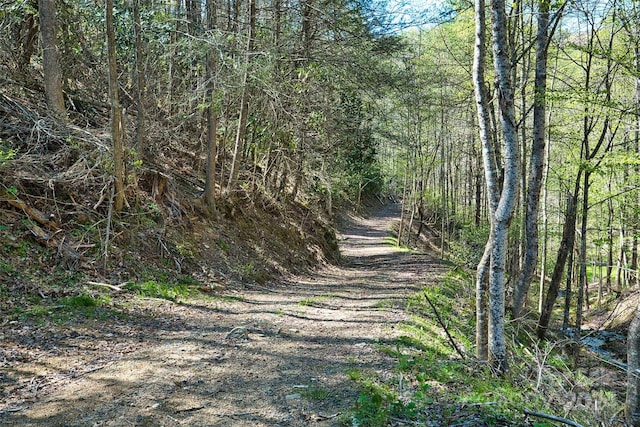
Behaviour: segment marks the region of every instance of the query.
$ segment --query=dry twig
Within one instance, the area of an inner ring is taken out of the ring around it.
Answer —
[[[466,359],[465,355],[460,349],[453,338],[448,329],[444,323],[440,315],[435,306],[429,298],[425,292],[424,294],[426,300],[431,307],[435,314],[438,322],[445,332],[451,344],[455,351],[459,354],[462,359]]]
[[[556,421],[561,423],[575,427],[583,427],[582,425],[574,421],[561,417],[549,414],[542,413],[529,410],[525,408],[523,409],[523,413],[530,416]]]

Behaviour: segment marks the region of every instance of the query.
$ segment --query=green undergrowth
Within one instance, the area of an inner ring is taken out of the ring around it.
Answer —
[[[205,300],[218,298],[200,289],[206,289],[200,282],[187,275],[172,276],[165,274],[152,275],[149,271],[140,281],[130,281],[120,286],[120,291],[91,281],[79,273],[55,272],[48,281],[34,276],[33,281],[38,278],[36,292],[29,289],[22,295],[13,295],[13,306],[4,308],[9,319],[21,319],[43,323],[52,322],[58,324],[63,324],[79,317],[92,319],[102,319],[114,316],[125,316],[138,298],[149,298],[160,299],[178,303],[192,299]],[[9,290],[0,283],[0,295],[9,294]]]
[[[194,293],[187,285],[179,283],[166,283],[154,280],[148,280],[143,282],[137,282],[127,283],[123,288],[140,296],[145,297],[164,299],[171,301],[178,301],[180,297],[185,298]]]
[[[409,252],[414,252],[414,249],[411,248],[403,244],[402,245],[398,245],[398,241],[396,237],[392,236],[388,236],[384,239],[384,243],[388,245],[394,246],[398,251]]]
[[[493,375],[488,366],[475,359],[474,337],[475,309],[473,277],[461,269],[453,268],[439,283],[428,286],[408,300],[406,308],[411,317],[400,326],[403,334],[391,344],[379,345],[379,351],[394,358],[396,362],[393,371],[382,375],[354,369],[346,374],[360,386],[360,394],[349,419],[344,421],[343,425],[376,427],[398,423],[402,425],[475,426],[556,426],[540,418],[526,418],[523,409],[569,418],[586,426],[609,425],[621,408],[620,397],[584,374],[582,369],[572,368],[569,359],[562,352],[563,344],[554,342],[540,343],[525,326],[508,325],[506,335],[509,342],[510,364],[509,372],[501,377]],[[435,311],[428,302],[427,298],[434,304]],[[451,337],[446,335],[445,326]]]
[[[40,324],[65,324],[73,320],[81,319],[92,319],[105,320],[119,314],[112,310],[112,300],[110,296],[106,295],[98,295],[86,293],[79,293],[79,294],[56,298],[43,298],[39,300],[32,299],[30,304],[26,306],[22,309],[13,313],[13,317],[23,320],[28,320]]]

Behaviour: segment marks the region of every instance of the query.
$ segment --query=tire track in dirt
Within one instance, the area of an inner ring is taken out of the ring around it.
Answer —
[[[435,257],[398,250],[388,243],[391,225],[399,219],[399,207],[391,204],[369,219],[351,218],[341,233],[342,266],[328,266],[308,277],[299,277],[266,289],[247,285],[234,299],[174,304],[163,301],[148,301],[164,307],[166,316],[182,327],[158,330],[142,349],[107,362],[100,368],[46,390],[34,401],[25,403],[21,410],[0,415],[0,425],[57,426],[333,426],[358,397],[357,386],[347,377],[350,370],[374,371],[383,376],[392,368],[394,361],[376,350],[376,343],[391,343],[400,333],[395,326],[406,318],[404,301],[425,283],[437,280],[446,268]]]

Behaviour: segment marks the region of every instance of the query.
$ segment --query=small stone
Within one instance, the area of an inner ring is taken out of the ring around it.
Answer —
[[[248,333],[247,328],[243,326],[233,328],[230,332],[227,333],[226,337],[227,339],[232,338],[238,338],[247,339],[248,337]]]

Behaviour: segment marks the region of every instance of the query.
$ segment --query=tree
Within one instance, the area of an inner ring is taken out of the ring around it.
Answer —
[[[493,217],[498,204],[498,172],[489,107],[489,96],[485,80],[486,46],[486,28],[485,5],[484,0],[475,0],[475,34],[473,74],[480,138],[482,149],[482,154],[490,216]],[[487,241],[483,255],[477,269],[476,280],[476,343],[478,359],[485,361],[489,359],[488,329],[488,310],[487,306],[488,296],[487,284],[491,257],[491,241]],[[493,236],[494,223],[490,220],[491,228],[490,236]]]
[[[538,5],[538,24],[535,45],[536,45],[533,123],[533,141],[531,149],[525,209],[525,245],[522,266],[514,289],[512,313],[514,318],[520,317],[522,313],[537,264],[539,240],[538,220],[540,196],[542,188],[546,158],[546,106],[547,62],[550,32],[550,2],[546,0],[539,0]],[[559,9],[554,18],[557,24],[566,2]]]
[[[500,192],[498,181],[497,163],[495,159],[495,146],[490,145],[495,141],[488,136],[487,122],[489,117],[487,92],[484,88],[483,60],[485,19],[483,2],[479,0],[475,2],[476,24],[476,49],[474,59],[474,74],[478,112],[481,130],[486,182],[489,194],[491,231],[477,275],[477,286],[481,294],[477,296],[478,300],[484,297],[482,288],[488,265],[488,326],[487,341],[488,359],[494,371],[498,374],[502,374],[508,369],[504,330],[505,302],[505,274],[508,234],[511,221],[517,200],[517,190],[519,174],[519,149],[514,107],[514,94],[511,79],[511,64],[508,56],[506,11],[504,0],[491,0],[493,60],[498,101],[498,109],[503,149],[503,178]]]
[[[627,384],[625,408],[625,417],[627,424],[634,426],[640,426],[640,302],[637,307],[627,335]],[[634,80],[635,86],[635,100],[634,113],[635,117],[633,133],[634,149],[637,154],[640,149],[640,25],[639,21],[640,15],[640,9],[637,2],[631,2],[627,10],[622,9],[620,13],[623,25],[629,39],[633,53],[633,63],[631,67],[631,74],[635,76]],[[638,277],[637,269],[638,264],[637,255],[637,239],[638,215],[636,206],[634,216],[634,225],[636,229],[634,233],[633,247],[634,253],[632,265],[632,269]]]
[[[39,0],[40,27],[42,43],[43,57],[43,68],[45,92],[48,105],[55,115],[62,119],[66,117],[62,85],[62,76],[58,56],[58,50],[56,40],[57,25],[55,0]]]
[[[240,104],[240,109],[234,148],[233,157],[227,188],[227,192],[233,191],[236,185],[240,168],[240,161],[244,153],[247,122],[249,111],[249,97],[250,93],[249,82],[250,67],[254,53],[253,52],[255,32],[256,30],[256,7],[255,0],[248,0],[248,7],[249,25],[247,37],[247,43],[245,69],[242,84],[242,92]]]
[[[206,4],[207,16],[207,23],[211,45],[207,53],[206,60],[206,70],[207,86],[206,97],[207,105],[206,109],[207,125],[207,153],[204,199],[206,204],[211,208],[215,208],[216,163],[217,165],[217,146],[218,104],[216,88],[217,70],[217,57],[218,53],[213,39],[217,25],[216,0],[207,0]]]
[[[618,68],[614,60],[614,39],[619,30],[615,12],[615,2],[606,4],[604,9],[587,2],[578,11],[584,18],[587,31],[579,32],[573,37],[576,41],[563,48],[567,61],[575,65],[573,69],[575,74],[564,82],[574,81],[564,89],[571,92],[573,101],[581,108],[579,119],[580,127],[572,128],[569,137],[575,139],[575,135],[580,135],[578,148],[577,169],[572,196],[566,212],[562,240],[552,278],[537,329],[540,339],[545,336],[567,258],[572,259],[576,229],[575,224],[580,218],[579,244],[577,252],[577,275],[576,328],[580,330],[582,322],[583,304],[588,303],[587,276],[587,267],[589,228],[589,211],[593,180],[614,143],[620,123],[616,113],[613,84]],[[568,324],[573,278],[573,266],[570,260],[567,273],[567,288],[565,304],[565,324]]]
[[[113,9],[113,0],[106,0],[106,29],[108,50],[109,80],[109,93],[111,109],[111,130],[113,157],[114,166],[113,170],[115,190],[114,191],[115,196],[114,207],[117,213],[124,208],[124,152],[122,138],[122,107],[119,100],[119,94],[118,77],[116,57],[114,24]]]
[[[635,426],[640,426],[640,303],[636,309],[635,314],[629,328],[627,342],[627,388],[626,393],[625,416],[628,425]]]
[[[135,140],[135,148],[140,158],[145,158],[147,154],[147,149],[144,134],[144,121],[145,111],[143,103],[143,93],[146,84],[143,69],[143,60],[144,50],[142,40],[142,27],[140,15],[140,0],[133,0],[133,6],[135,58],[134,74],[135,84],[135,102],[137,110]]]

